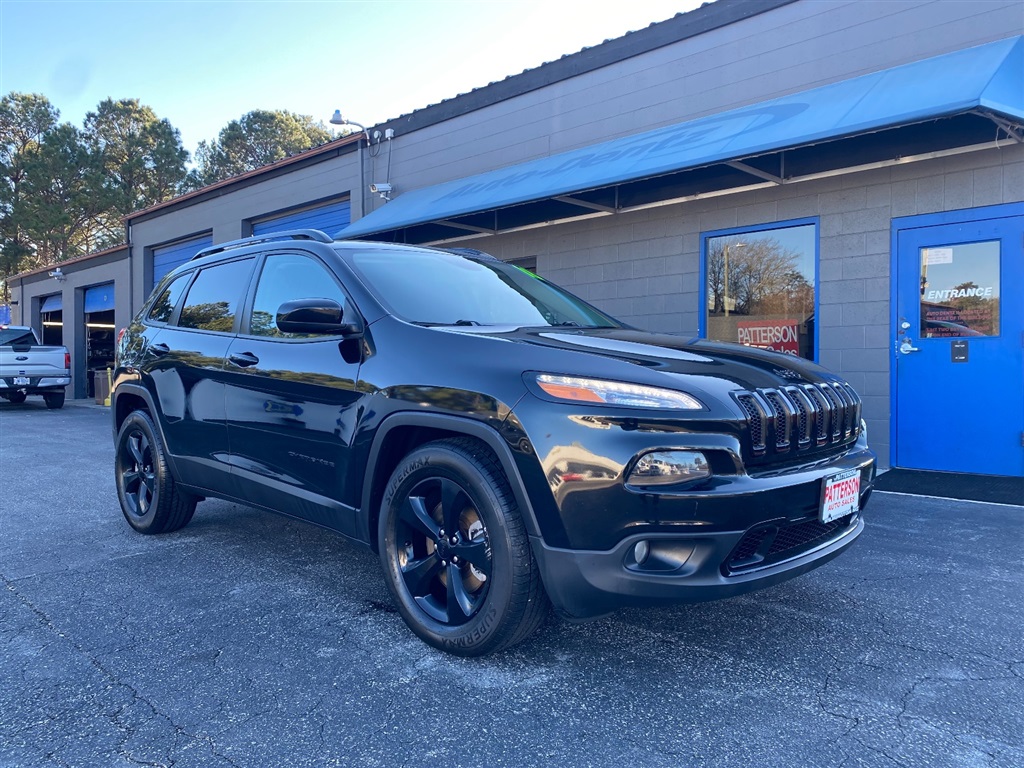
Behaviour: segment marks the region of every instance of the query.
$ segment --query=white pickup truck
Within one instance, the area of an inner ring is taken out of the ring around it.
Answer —
[[[33,329],[29,327],[0,325],[0,397],[14,403],[23,403],[28,395],[42,395],[47,408],[55,409],[63,407],[65,397],[65,388],[70,382],[70,354],[64,346],[44,346],[40,344]]]

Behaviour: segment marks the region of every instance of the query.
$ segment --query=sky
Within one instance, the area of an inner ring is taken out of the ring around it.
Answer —
[[[254,109],[284,109],[327,122],[336,108],[351,120],[371,126],[632,31],[700,6],[701,0],[361,0],[0,0],[0,93],[27,92],[44,94],[61,113],[61,118],[80,127],[86,114],[105,98],[137,98],[179,129],[186,149],[193,153],[200,140],[212,140],[227,123]]]

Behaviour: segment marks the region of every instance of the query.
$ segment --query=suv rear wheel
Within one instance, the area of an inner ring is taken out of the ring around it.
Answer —
[[[474,440],[460,438],[429,443],[410,453],[394,471],[385,494],[378,527],[378,544],[388,586],[406,623],[423,640],[442,651],[465,656],[478,656],[504,648],[521,641],[538,628],[548,613],[549,605],[518,509],[507,480],[493,456]]]
[[[178,489],[167,462],[165,450],[156,428],[146,411],[134,411],[125,420],[119,432],[116,444],[115,475],[119,500],[125,518],[134,529],[144,534],[156,534],[174,531],[183,527],[192,519],[197,501],[196,497],[184,493]]]

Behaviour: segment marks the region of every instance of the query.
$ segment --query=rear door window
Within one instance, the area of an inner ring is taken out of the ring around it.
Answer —
[[[234,330],[235,318],[248,287],[254,259],[246,258],[207,267],[201,270],[189,289],[178,319],[178,327],[228,333]]]

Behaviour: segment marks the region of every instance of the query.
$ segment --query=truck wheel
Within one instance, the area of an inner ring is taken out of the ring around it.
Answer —
[[[115,472],[118,496],[123,514],[130,525],[137,531],[147,534],[156,534],[174,531],[183,527],[191,520],[198,499],[179,490],[171,473],[160,436],[148,413],[134,410],[125,420],[120,429],[116,443]]]
[[[60,409],[64,405],[65,399],[65,391],[59,391],[57,392],[48,392],[43,394],[44,401],[48,409]]]
[[[26,398],[26,393],[22,392],[13,392],[6,395],[5,396],[11,403],[18,404],[25,402]]]
[[[436,648],[459,656],[479,656],[517,644],[537,629],[549,613],[549,605],[518,508],[504,473],[495,458],[479,443],[471,439],[459,438],[428,443],[409,454],[394,470],[385,493],[378,525],[378,545],[387,583],[404,620],[417,636]]]

